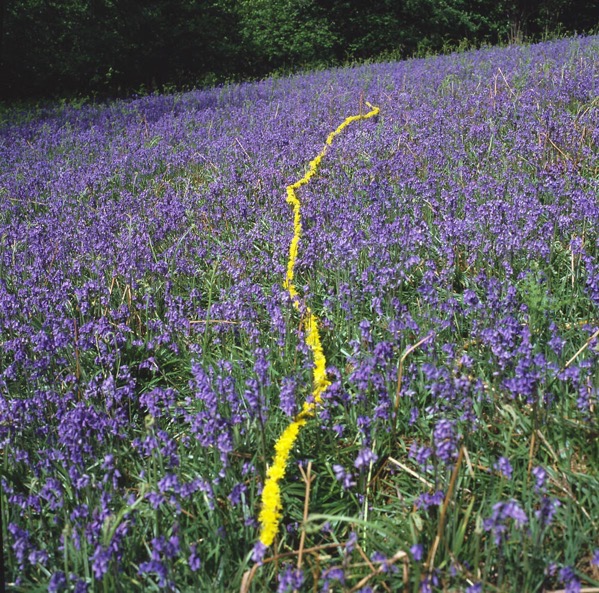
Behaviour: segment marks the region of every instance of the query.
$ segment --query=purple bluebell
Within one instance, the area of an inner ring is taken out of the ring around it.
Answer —
[[[302,570],[295,568],[290,565],[286,565],[283,571],[278,574],[278,582],[277,593],[290,593],[293,591],[301,588],[304,582],[304,576]]]
[[[499,544],[506,539],[510,520],[517,529],[521,529],[528,521],[528,517],[518,502],[512,499],[506,502],[498,502],[493,507],[491,516],[483,521],[483,526],[484,530],[492,533],[495,543]]]

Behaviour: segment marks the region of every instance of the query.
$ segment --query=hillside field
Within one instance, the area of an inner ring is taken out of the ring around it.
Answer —
[[[500,592],[599,591],[599,36],[487,49],[395,63],[372,64],[178,94],[145,96],[111,103],[4,109],[0,114],[0,509],[6,589],[14,593],[204,592]],[[278,481],[280,505],[274,508],[273,542],[263,536],[263,488],[283,446],[288,449]],[[297,437],[285,442],[286,429],[297,424]],[[313,344],[317,326],[322,358]]]

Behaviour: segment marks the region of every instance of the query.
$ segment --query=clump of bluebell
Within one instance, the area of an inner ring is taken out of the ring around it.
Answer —
[[[598,37],[587,37],[321,72],[180,94],[142,97],[106,104],[9,111],[0,126],[0,493],[6,580],[14,591],[184,591],[289,588],[356,590],[547,590],[598,586],[599,457],[596,453],[599,337]],[[282,492],[286,514],[272,548],[254,550],[261,493],[274,442],[312,393],[313,358],[306,344],[306,305],[318,316],[328,385],[319,413],[307,422],[292,451]],[[379,121],[349,127],[331,146],[317,174],[302,190],[302,243],[293,274],[300,300],[296,310],[282,285],[292,233],[284,188],[301,177],[325,137],[350,114],[368,112],[363,97],[380,107]]]

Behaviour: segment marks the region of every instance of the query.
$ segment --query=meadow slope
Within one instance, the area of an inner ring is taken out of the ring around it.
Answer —
[[[255,591],[576,591],[599,586],[599,36],[320,72],[181,94],[151,96],[104,104],[5,112],[0,127],[0,511],[7,588],[14,592]],[[271,546],[259,543],[261,493],[278,438],[313,396],[314,357],[306,339],[310,311],[318,318],[328,384],[292,445],[281,482],[281,523]],[[349,116],[368,113],[367,101],[381,110],[377,116],[351,122],[331,143],[311,180],[297,189],[302,221],[294,272],[297,305],[284,286],[295,224],[285,188],[302,177],[330,134]]]

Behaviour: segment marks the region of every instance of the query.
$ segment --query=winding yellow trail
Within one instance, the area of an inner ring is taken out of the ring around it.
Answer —
[[[301,428],[306,424],[307,419],[314,416],[316,406],[322,402],[322,394],[330,384],[326,375],[326,359],[323,352],[318,326],[318,320],[309,307],[305,307],[306,321],[306,343],[312,351],[314,362],[312,399],[303,403],[302,409],[281,435],[275,445],[275,453],[272,465],[268,469],[262,496],[262,508],[259,516],[260,530],[259,541],[267,547],[272,544],[277,532],[282,513],[281,495],[279,482],[285,475],[288,457]],[[300,308],[297,290],[293,282],[299,243],[302,231],[301,216],[301,204],[296,191],[306,184],[316,175],[322,160],[335,137],[353,122],[374,117],[379,114],[379,108],[366,103],[371,110],[367,113],[348,117],[332,132],[328,136],[322,150],[309,164],[308,170],[303,177],[286,188],[287,196],[286,200],[294,209],[294,235],[290,244],[286,277],[283,285],[292,299],[296,310]]]

